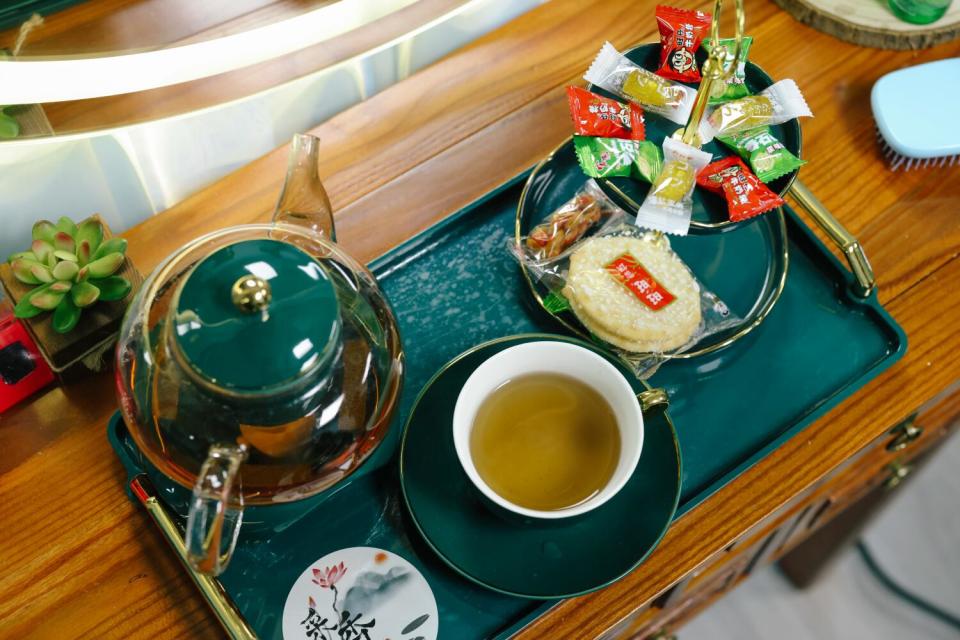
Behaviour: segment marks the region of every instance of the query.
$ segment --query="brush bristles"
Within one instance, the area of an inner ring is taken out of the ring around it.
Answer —
[[[901,167],[907,170],[914,168],[925,168],[933,166],[937,167],[952,166],[957,163],[959,156],[955,155],[929,158],[916,158],[900,154],[889,145],[878,128],[876,128],[877,138],[884,156],[889,160],[891,170],[895,171]]]

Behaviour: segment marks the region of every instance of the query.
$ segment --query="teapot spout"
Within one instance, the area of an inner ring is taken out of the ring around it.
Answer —
[[[331,205],[318,173],[319,147],[320,140],[314,136],[306,134],[296,134],[291,143],[286,176],[274,213],[273,222],[291,224],[306,227],[335,241],[335,230]]]

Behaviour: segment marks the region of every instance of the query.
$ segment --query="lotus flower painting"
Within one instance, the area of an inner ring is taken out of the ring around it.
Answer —
[[[330,553],[314,563],[301,574],[289,592],[283,612],[283,640],[433,640],[437,638],[439,623],[436,602],[429,585],[417,569],[403,558],[387,551],[370,547],[354,547]]]

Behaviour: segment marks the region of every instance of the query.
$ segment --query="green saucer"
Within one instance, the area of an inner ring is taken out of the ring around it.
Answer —
[[[680,496],[681,458],[675,430],[665,411],[655,408],[645,415],[643,451],[635,473],[619,493],[602,506],[576,519],[553,521],[515,520],[498,515],[485,505],[460,466],[454,447],[451,424],[454,407],[464,382],[483,361],[506,348],[531,341],[552,340],[573,343],[605,355],[593,345],[575,339],[546,334],[528,334],[492,340],[467,351],[444,366],[421,390],[405,427],[400,456],[400,475],[404,498],[416,527],[441,559],[466,578],[492,590],[521,597],[547,599],[571,597],[602,588],[634,569],[654,549],[672,520]],[[614,359],[609,360],[623,372],[639,394],[647,388]]]

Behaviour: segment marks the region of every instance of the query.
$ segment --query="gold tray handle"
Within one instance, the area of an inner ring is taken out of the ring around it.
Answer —
[[[131,491],[144,507],[176,554],[222,626],[232,640],[257,640],[257,636],[237,608],[219,581],[212,577],[195,571],[188,561],[183,535],[174,519],[160,501],[156,490],[145,474],[139,474],[130,481]]]
[[[876,282],[873,270],[860,243],[830,212],[826,207],[798,178],[793,183],[789,190],[789,194],[809,213],[823,230],[844,254],[857,282],[854,290],[857,295],[864,298],[869,297],[876,288]]]

